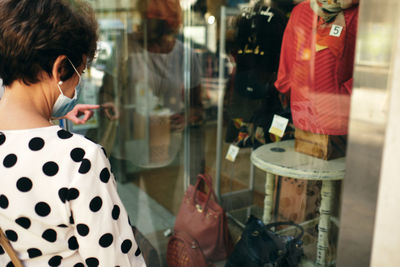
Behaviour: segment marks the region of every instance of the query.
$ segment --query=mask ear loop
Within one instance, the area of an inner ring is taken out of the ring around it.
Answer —
[[[67,60],[68,60],[75,71],[79,78],[79,80],[81,80],[81,76],[70,59],[67,56]],[[63,83],[64,82],[60,80],[58,83],[58,85],[57,85],[61,94],[64,95],[62,91],[61,86]]]
[[[67,59],[70,63],[77,74],[79,78],[80,80],[81,78],[81,76],[75,67],[71,60],[67,57]]]
[[[70,59],[67,56],[67,60],[68,60],[75,71],[79,78],[79,82],[81,80],[81,76]],[[57,85],[59,90],[62,95],[64,95],[62,91],[61,86],[63,83],[64,82],[60,80]],[[76,90],[75,93],[76,95]]]

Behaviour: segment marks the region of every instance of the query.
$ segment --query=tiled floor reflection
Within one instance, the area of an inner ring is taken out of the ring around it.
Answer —
[[[120,197],[126,208],[132,223],[134,225],[145,235],[170,228],[172,228],[174,224],[175,218],[169,211],[160,205],[153,199],[143,191],[138,188],[137,186],[132,183],[128,183],[122,184],[118,183],[118,190]]]

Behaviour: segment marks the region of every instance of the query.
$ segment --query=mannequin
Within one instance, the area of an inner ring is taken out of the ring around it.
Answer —
[[[306,0],[295,7],[290,18],[284,35],[277,81],[275,83],[276,88],[282,93],[290,93],[293,121],[296,128],[313,133],[329,135],[347,135],[350,106],[350,98],[352,90],[354,57],[358,12],[358,0],[341,0],[336,2],[325,0]]]

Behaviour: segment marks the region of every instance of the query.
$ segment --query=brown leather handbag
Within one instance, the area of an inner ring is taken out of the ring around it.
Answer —
[[[203,253],[208,261],[217,261],[222,260],[228,257],[233,248],[230,235],[228,229],[227,219],[224,210],[217,202],[217,198],[213,189],[211,177],[207,175],[198,175],[196,185],[190,185],[186,191],[178,213],[176,219],[174,230],[177,232],[184,232],[197,241]],[[208,193],[204,193],[199,188],[203,182],[208,188]]]
[[[206,259],[199,246],[197,241],[184,232],[174,232],[174,233],[169,240],[167,250],[167,267],[205,267],[212,266],[207,263]]]
[[[12,247],[8,239],[0,227],[0,244],[4,249],[10,258],[12,262],[14,267],[23,267],[23,266],[16,253]]]

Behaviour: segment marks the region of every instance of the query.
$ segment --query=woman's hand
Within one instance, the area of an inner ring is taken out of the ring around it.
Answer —
[[[184,114],[182,113],[176,113],[170,116],[170,126],[172,131],[177,132],[182,132],[184,129],[185,125],[185,121]]]
[[[65,118],[76,124],[85,124],[93,115],[93,110],[96,109],[100,108],[100,105],[79,104],[78,104],[74,107],[74,109],[69,112],[64,118]]]

